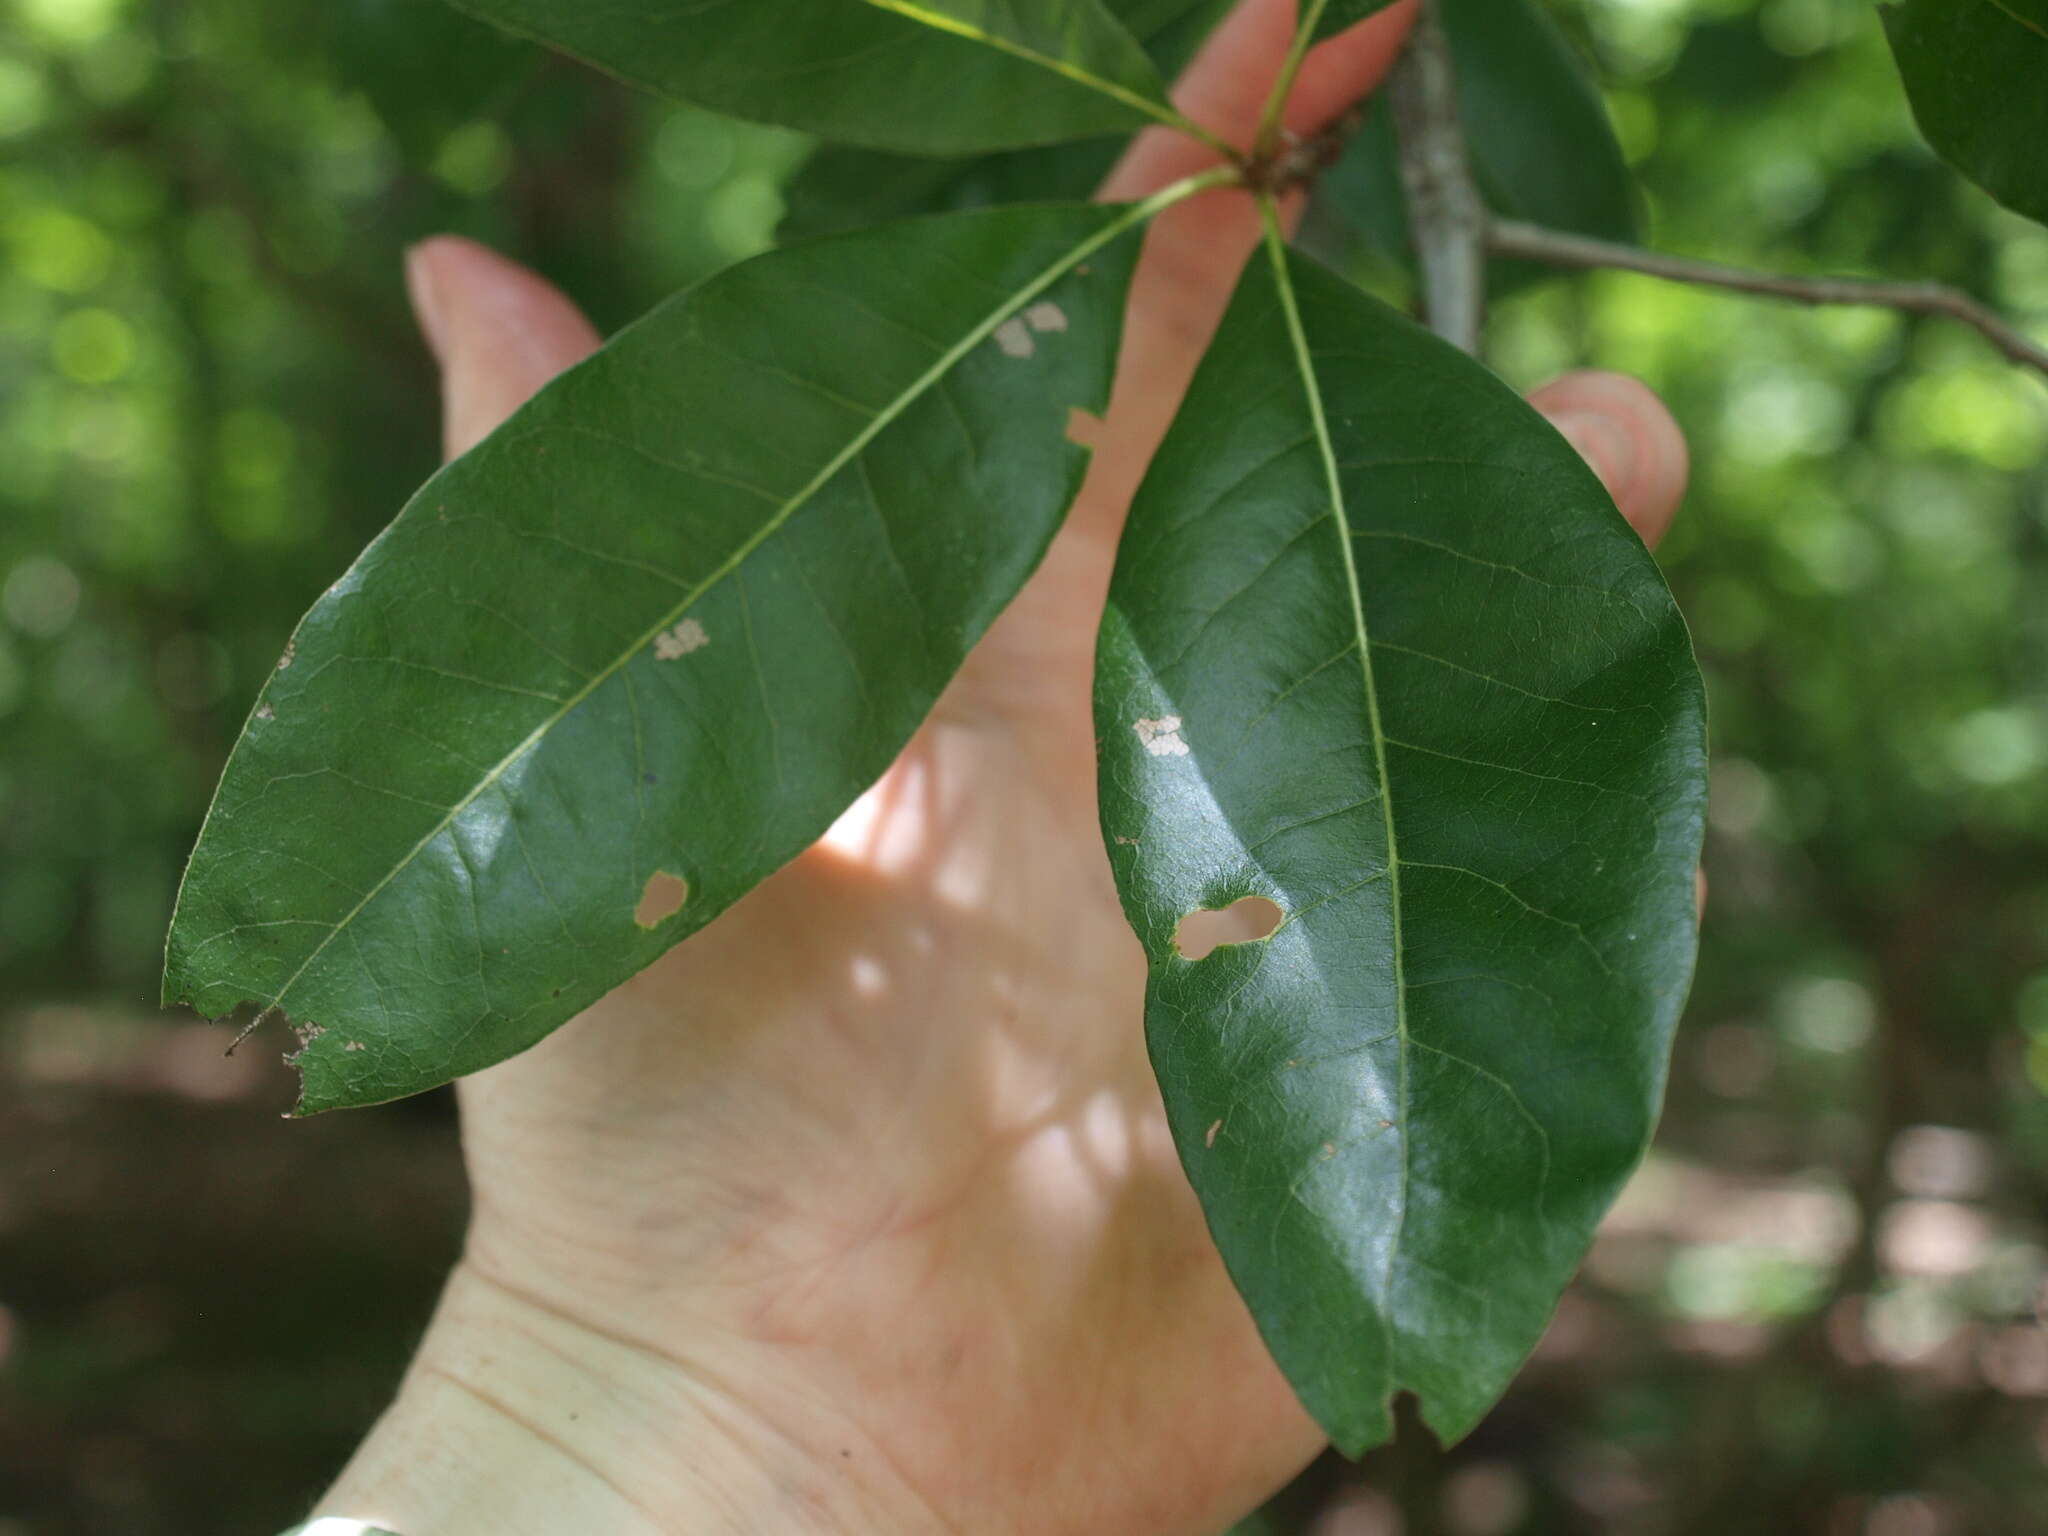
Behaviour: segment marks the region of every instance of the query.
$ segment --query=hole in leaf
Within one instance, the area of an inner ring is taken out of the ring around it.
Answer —
[[[651,930],[678,913],[687,901],[689,890],[687,882],[671,873],[659,871],[649,878],[634,914],[634,920],[640,927]]]
[[[1196,961],[1206,958],[1219,947],[1268,939],[1278,930],[1285,918],[1284,910],[1266,897],[1244,897],[1222,910],[1199,910],[1186,916],[1177,928],[1174,942],[1176,950],[1185,960]]]

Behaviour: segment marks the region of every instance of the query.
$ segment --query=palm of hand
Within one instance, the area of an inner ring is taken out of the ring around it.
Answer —
[[[1141,1043],[1144,959],[1121,917],[1096,828],[1086,674],[1060,691],[1064,719],[983,708],[1000,667],[971,670],[890,775],[823,845],[543,1047],[470,1083],[464,1103],[479,1206],[471,1267],[589,1325],[676,1360],[819,1454],[877,1458],[954,1528],[978,1531],[1176,1531],[1219,1525],[1315,1452],[1319,1437],[1268,1359],[1223,1269],[1177,1162]],[[995,641],[1030,639],[1032,604]]]

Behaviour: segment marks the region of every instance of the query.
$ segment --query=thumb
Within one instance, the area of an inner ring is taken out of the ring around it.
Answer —
[[[588,356],[601,343],[598,334],[577,308],[554,287],[529,270],[470,240],[440,235],[410,249],[406,259],[406,280],[414,312],[442,374],[445,455],[451,460],[475,446],[557,374]]]
[[[1687,488],[1690,467],[1687,440],[1666,406],[1646,384],[1629,376],[1609,372],[1581,371],[1567,374],[1530,393],[1529,400],[1583,456],[1605,484],[1622,514],[1653,549],[1668,530]]]

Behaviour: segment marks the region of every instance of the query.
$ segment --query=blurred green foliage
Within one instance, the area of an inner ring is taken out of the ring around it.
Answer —
[[[763,245],[781,208],[776,184],[805,149],[798,140],[629,97],[428,0],[162,0],[17,0],[0,31],[0,617],[0,989],[16,994],[108,990],[141,1003],[150,995],[176,872],[227,746],[292,622],[432,469],[436,429],[431,377],[403,306],[398,256],[408,240],[450,229],[492,242],[544,267],[613,327],[667,291]]]
[[[264,1118],[289,1090],[144,1017],[177,872],[228,744],[294,620],[433,467],[433,382],[403,308],[404,244],[443,229],[487,239],[559,279],[605,328],[772,237],[803,142],[637,96],[493,35],[429,0],[0,0],[0,1153],[27,1173],[0,1186],[0,1534],[271,1530],[293,1519],[397,1369],[460,1219],[445,1118],[429,1107],[283,1129]],[[1786,308],[1619,275],[1545,282],[1502,301],[1491,328],[1495,362],[1521,385],[1581,363],[1635,370],[1663,391],[1694,440],[1696,488],[1664,558],[1694,624],[1714,703],[1713,908],[1664,1136],[1522,1384],[1468,1445],[1446,1455],[1415,1434],[1369,1460],[1346,1532],[2016,1532],[2048,1525],[2048,1335],[2041,1326],[2048,1177],[2048,389],[1959,328],[1871,311]],[[2048,236],[1967,187],[1917,141],[1872,8],[1862,0],[1560,0],[1554,11],[1594,59],[1662,248],[1796,271],[1846,270],[1960,281],[2048,336]],[[326,1207],[397,1147],[442,1171],[402,1200]],[[340,1268],[366,1299],[348,1333],[303,1323]],[[196,1222],[160,1171],[182,1169],[214,1203]],[[1392,267],[1362,275],[1399,296]]]

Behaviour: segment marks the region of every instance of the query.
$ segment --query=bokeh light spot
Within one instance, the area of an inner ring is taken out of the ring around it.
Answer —
[[[53,358],[63,375],[80,384],[108,384],[128,373],[136,357],[136,337],[126,320],[108,310],[95,308],[76,311],[60,320],[52,333],[51,348]]]
[[[50,556],[31,556],[17,563],[0,586],[0,613],[21,632],[37,638],[51,638],[63,632],[75,618],[81,598],[81,583],[69,566]]]
[[[13,265],[29,280],[46,289],[67,294],[81,294],[98,287],[108,275],[114,258],[114,245],[94,223],[59,208],[43,207],[12,220],[7,231]]]

